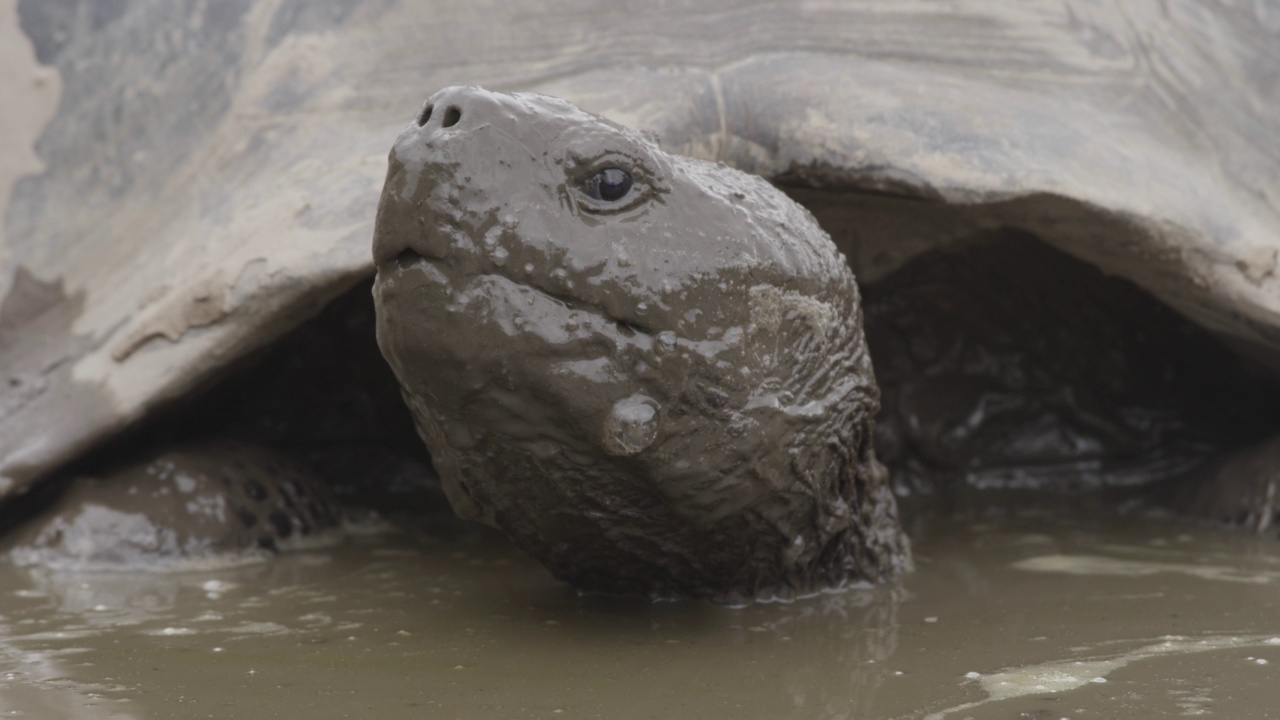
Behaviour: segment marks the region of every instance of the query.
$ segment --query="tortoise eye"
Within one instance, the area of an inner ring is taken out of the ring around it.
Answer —
[[[634,182],[630,173],[620,167],[608,167],[597,172],[586,179],[582,182],[582,190],[588,197],[605,202],[615,202],[625,197],[631,190]]]

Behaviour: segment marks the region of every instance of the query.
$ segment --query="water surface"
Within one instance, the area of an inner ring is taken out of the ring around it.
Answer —
[[[576,596],[499,538],[475,534],[459,539],[361,538],[336,549],[287,555],[270,564],[219,572],[172,575],[60,575],[0,566],[0,711],[10,716],[81,718],[683,718],[1156,718],[1204,715],[1235,719],[1280,717],[1280,541],[1156,520],[1115,519],[1067,520],[1034,513],[1015,519],[930,521],[914,529],[918,570],[895,587],[853,589],[800,601],[732,609],[697,603],[659,604]]]

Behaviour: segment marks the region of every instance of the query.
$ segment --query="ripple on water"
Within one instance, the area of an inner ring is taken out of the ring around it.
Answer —
[[[1252,688],[1276,686],[1280,654],[1274,575],[1280,548],[1241,535],[1195,531],[1170,543],[1168,524],[1119,521],[1056,523],[1043,517],[975,525],[936,523],[915,529],[919,569],[900,585],[824,594],[801,601],[729,609],[702,603],[663,603],[578,596],[498,538],[485,535],[453,541],[365,538],[336,549],[282,555],[278,562],[211,573],[82,575],[0,568],[0,665],[0,707],[35,717],[291,716],[323,718],[351,716],[576,717],[963,718],[1160,717],[1212,711],[1216,716],[1249,717],[1266,713]]]

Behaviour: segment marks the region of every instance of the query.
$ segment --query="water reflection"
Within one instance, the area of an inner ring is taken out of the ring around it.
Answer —
[[[852,589],[784,604],[768,604],[732,609],[703,604],[654,605],[590,598],[538,608],[560,625],[560,638],[575,647],[590,647],[599,652],[624,649],[628,657],[618,668],[628,676],[648,676],[661,683],[655,694],[688,695],[692,678],[704,693],[703,710],[744,708],[760,717],[833,718],[867,717],[890,669],[889,662],[898,648],[898,609],[909,593],[900,586]]]
[[[0,675],[0,714],[7,716],[24,716],[38,718],[56,718],[68,720],[102,720],[109,717],[118,720],[142,719],[142,715],[132,708],[130,701],[110,698],[106,694],[120,691],[120,686],[100,683],[88,683],[72,680],[74,652],[49,653],[25,650],[0,641],[0,661],[7,667],[20,669],[9,670]]]
[[[1069,703],[1105,717],[1130,683],[1143,683],[1145,696],[1182,708],[1191,696],[1223,702],[1219,693],[1187,688],[1183,678],[1211,672],[1227,658],[1259,678],[1280,668],[1280,633],[1273,579],[1280,553],[1270,541],[1123,519],[1089,524],[1034,518],[934,524],[917,533],[919,569],[900,585],[849,590],[792,602],[731,609],[703,603],[663,603],[579,596],[548,577],[542,569],[495,537],[369,539],[329,551],[281,556],[275,563],[220,572],[161,575],[62,574],[0,567],[1,659],[15,676],[0,679],[4,707],[38,717],[251,716],[363,717],[370,716],[596,718],[703,717],[834,718],[1017,717],[1020,712],[1058,711]],[[1107,677],[1107,684],[1049,684],[1073,670]]]
[[[66,718],[70,720],[130,719],[143,717],[128,701],[117,694],[127,688],[102,678],[91,679],[82,677],[79,658],[86,650],[80,643],[95,634],[87,630],[88,608],[64,609],[40,582],[39,574],[29,574],[0,565],[0,586],[10,589],[0,604],[4,611],[0,629],[0,714],[41,718]],[[49,647],[50,640],[58,647]]]

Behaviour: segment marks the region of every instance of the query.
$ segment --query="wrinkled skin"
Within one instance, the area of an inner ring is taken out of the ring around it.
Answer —
[[[759,177],[663,152],[649,139],[553,98],[451,87],[436,94],[394,145],[374,238],[379,345],[396,374],[457,513],[499,527],[558,576],[587,591],[733,599],[794,596],[854,580],[882,580],[908,567],[909,553],[883,469],[875,460],[870,441],[879,399],[863,337],[857,287],[844,260],[809,214]],[[635,181],[624,197],[611,201],[590,197],[589,184],[604,168],[624,168]]]

